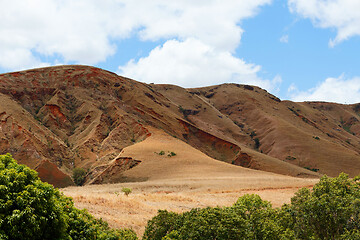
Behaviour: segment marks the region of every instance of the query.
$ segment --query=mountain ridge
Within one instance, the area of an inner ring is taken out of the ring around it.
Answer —
[[[49,167],[42,167],[38,176],[60,188],[72,184],[71,173],[75,167],[80,167],[88,170],[87,183],[95,179],[101,166],[121,165],[118,160],[123,150],[132,145],[136,145],[160,131],[188,144],[213,158],[239,168],[243,167],[300,177],[317,177],[321,174],[336,175],[342,171],[354,176],[360,173],[360,104],[347,105],[321,102],[294,103],[289,101],[283,101],[264,90],[255,86],[235,84],[225,84],[200,88],[187,89],[167,84],[145,84],[95,67],[76,65],[67,65],[0,74],[0,149],[1,153],[10,152],[18,161],[36,169],[43,163]],[[103,179],[119,179],[133,170],[120,167],[121,171],[110,171],[114,176]],[[46,169],[52,169],[67,175],[56,178],[50,176]],[[145,174],[137,179],[146,179]],[[133,169],[144,163],[140,162]],[[97,184],[102,182],[97,178]]]

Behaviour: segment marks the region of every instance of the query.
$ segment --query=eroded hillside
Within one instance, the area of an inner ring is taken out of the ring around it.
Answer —
[[[59,187],[73,184],[71,177],[72,169],[76,167],[88,170],[87,183],[101,183],[106,180],[123,181],[129,180],[134,169],[141,165],[144,159],[134,159],[124,155],[124,148],[138,144],[156,132],[160,131],[197,149],[214,159],[235,165],[288,175],[309,177],[324,173],[333,176],[343,171],[353,176],[360,172],[359,140],[360,130],[360,105],[345,105],[329,103],[297,103],[282,101],[263,90],[253,86],[229,84],[197,89],[186,89],[170,85],[144,84],[97,68],[85,66],[57,66],[0,75],[0,153],[10,152],[19,162],[38,170],[41,178]],[[137,179],[148,179],[144,170],[143,176],[137,171]]]

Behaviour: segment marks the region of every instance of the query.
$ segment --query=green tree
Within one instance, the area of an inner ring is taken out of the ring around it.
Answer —
[[[59,239],[99,239],[103,240],[128,239],[137,239],[136,234],[131,230],[126,229],[118,230],[110,229],[106,222],[96,219],[84,210],[75,209],[72,199],[64,196],[50,184],[42,182],[38,177],[36,171],[32,170],[24,165],[20,165],[8,154],[6,155],[0,155],[0,240],[32,239],[36,240]]]
[[[196,209],[180,214],[164,211],[159,211],[158,215],[149,221],[144,234],[143,239],[156,239],[160,240],[165,239],[191,239],[195,240],[220,239],[269,239],[273,240],[280,239],[293,239],[294,234],[291,230],[281,225],[281,220],[278,215],[279,210],[272,209],[270,202],[261,200],[260,196],[254,195],[244,195],[231,207],[226,207],[222,208],[218,207],[214,208]]]
[[[326,176],[322,177],[319,183],[314,186],[312,190],[304,188],[295,194],[291,201],[291,205],[286,207],[292,219],[292,226],[298,238],[303,239],[351,239],[350,236],[359,236],[360,224],[360,185],[359,178],[349,179],[347,175],[343,173],[335,178],[330,178]]]
[[[127,196],[132,192],[131,188],[129,188],[123,187],[121,191]]]
[[[174,230],[180,227],[183,221],[181,215],[173,212],[169,212],[166,210],[159,210],[157,215],[150,220],[149,220],[147,225],[142,239],[144,240],[161,239],[169,234]],[[176,234],[175,233],[174,231],[172,235]]]
[[[85,179],[87,174],[87,171],[85,169],[81,168],[74,168],[73,171],[73,179],[76,185],[80,186],[84,184],[85,183]]]
[[[250,227],[251,234],[252,234],[250,239],[269,239],[273,240],[280,239],[292,239],[293,234],[292,230],[283,224],[279,209],[273,209],[271,203],[267,201],[262,200],[259,195],[251,194],[252,195],[246,194],[239,198],[233,207],[234,211],[240,216],[247,221]]]
[[[0,155],[0,239],[64,239],[66,235],[66,230],[68,226],[66,216],[63,211],[62,203],[59,201],[62,197],[58,190],[54,189],[50,184],[41,182],[38,177],[37,172],[23,165],[18,165],[11,155]]]

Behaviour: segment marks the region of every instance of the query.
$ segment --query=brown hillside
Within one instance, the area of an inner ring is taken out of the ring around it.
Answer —
[[[346,105],[327,103],[296,103],[281,101],[264,90],[252,86],[231,84],[195,89],[187,89],[170,85],[144,84],[101,69],[85,66],[57,66],[0,75],[0,153],[10,152],[19,162],[34,168],[44,165],[39,176],[59,187],[72,183],[62,173],[70,176],[74,167],[80,167],[88,170],[87,183],[138,181],[149,179],[163,178],[169,174],[162,171],[158,167],[169,169],[173,159],[159,163],[154,158],[159,156],[152,153],[151,157],[146,154],[144,143],[165,134],[179,142],[174,145],[187,144],[207,155],[209,159],[196,166],[196,156],[189,153],[184,161],[176,162],[176,169],[188,168],[196,174],[207,166],[214,171],[212,160],[216,159],[232,169],[240,166],[293,176],[315,177],[319,174],[304,167],[334,176],[343,170],[353,176],[360,173],[359,139],[360,131],[359,105]],[[136,147],[136,155],[126,154],[131,147]],[[186,167],[186,160],[190,165]]]

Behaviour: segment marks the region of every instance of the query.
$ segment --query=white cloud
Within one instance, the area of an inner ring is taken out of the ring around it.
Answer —
[[[282,37],[278,40],[283,43],[288,43],[289,41],[289,36],[288,35],[285,35],[281,36]]]
[[[317,86],[307,91],[298,91],[294,84],[288,89],[292,91],[292,101],[322,101],[344,103],[348,104],[353,103],[360,103],[360,77],[356,77],[348,79],[346,79],[343,75],[337,78],[328,78]]]
[[[149,56],[142,58],[137,61],[131,60],[126,65],[119,68],[119,73],[141,81],[161,83],[170,83],[186,87],[196,87],[219,84],[226,82],[245,83],[259,86],[271,90],[277,90],[276,88],[281,82],[281,77],[277,76],[272,80],[265,80],[258,77],[257,74],[260,70],[260,66],[247,63],[241,59],[234,57],[229,51],[222,51],[208,45],[194,38],[189,38],[184,41],[172,40],[167,41],[163,46],[159,46],[152,50]]]
[[[288,91],[287,89],[288,93],[292,93],[293,92],[298,91],[297,86],[293,83],[288,87]]]
[[[144,28],[140,32],[142,39],[149,40],[155,40],[161,38],[167,39],[176,37],[184,40],[189,37],[199,39],[207,44],[223,50],[233,51],[238,46],[243,31],[238,24],[243,19],[254,16],[257,12],[260,6],[271,2],[271,0],[250,0],[236,1],[228,0],[222,1],[218,0],[204,1],[206,0],[196,1],[189,0],[177,1],[156,0],[154,1],[140,1],[146,3],[144,7],[140,7],[144,10],[144,14],[139,14],[140,20]],[[130,1],[129,7],[134,8],[136,12],[140,5],[136,2]]]
[[[272,0],[244,0],[240,1],[226,0],[201,0],[197,1],[187,0],[178,1],[158,0],[106,0],[102,1],[94,0],[13,0],[11,1],[0,1],[0,67],[13,70],[63,63],[77,63],[93,65],[105,61],[110,56],[121,50],[117,48],[117,43],[122,39],[136,37],[144,41],[151,41],[162,40],[164,44],[153,49],[149,55],[137,61],[131,60],[126,65],[118,67],[121,73],[138,80],[149,82],[177,84],[183,86],[201,86],[229,82],[247,83],[260,86],[270,90],[277,90],[282,78],[277,76],[272,80],[261,79],[258,75],[261,66],[247,63],[243,60],[234,56],[234,52],[241,42],[241,37],[244,32],[240,25],[243,19],[255,16],[263,5],[270,4]],[[46,63],[43,59],[52,59],[50,63]]]
[[[288,3],[290,11],[294,13],[298,13],[301,17],[307,18],[311,20],[315,26],[322,28],[332,28],[336,29],[337,33],[335,38],[329,40],[329,46],[333,47],[337,44],[353,36],[360,35],[360,1],[356,0],[289,0]]]
[[[257,0],[235,1],[230,0],[192,1],[188,0],[178,1],[156,0],[151,1],[145,0],[106,0],[102,1],[92,0],[14,0],[10,1],[0,1],[0,40],[1,52],[7,55],[0,58],[0,67],[13,69],[42,64],[40,58],[44,56],[60,56],[59,62],[76,62],[86,64],[95,64],[105,60],[117,51],[115,42],[136,35],[143,40],[169,39],[173,38],[184,39],[191,37],[200,39],[205,43],[225,51],[233,51],[239,43],[243,31],[238,24],[241,20],[254,15],[260,6],[271,2],[271,0]]]

